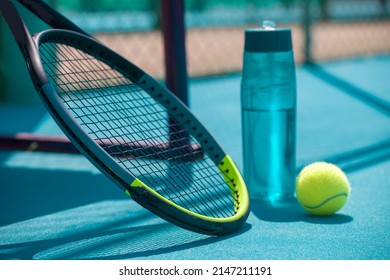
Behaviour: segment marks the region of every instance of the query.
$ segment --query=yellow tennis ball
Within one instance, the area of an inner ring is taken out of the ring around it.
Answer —
[[[299,204],[307,211],[312,214],[321,216],[332,215],[343,207],[347,201],[350,195],[350,184],[344,172],[338,166],[325,162],[317,162],[309,165],[302,169],[296,180],[296,194]]]

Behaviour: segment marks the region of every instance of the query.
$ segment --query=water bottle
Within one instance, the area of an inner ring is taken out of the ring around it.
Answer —
[[[291,30],[275,28],[275,24],[271,21],[264,21],[262,28],[251,29],[245,30],[245,45],[243,69],[241,84],[241,96],[243,143],[243,170],[244,178],[248,187],[251,199],[271,201],[279,201],[293,197],[295,192],[295,165],[296,119],[296,87],[295,66],[292,47]]]

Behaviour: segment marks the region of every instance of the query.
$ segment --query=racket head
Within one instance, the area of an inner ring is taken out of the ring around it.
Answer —
[[[45,71],[34,76],[45,78],[37,82],[41,97],[56,122],[81,152],[103,173],[110,178],[127,194],[144,207],[161,217],[184,228],[197,232],[214,235],[222,235],[237,231],[246,220],[249,213],[249,199],[245,184],[235,164],[206,129],[180,100],[157,81],[134,65],[92,38],[75,32],[63,30],[48,30],[34,35],[34,42],[39,53],[41,65],[33,67],[33,71]],[[127,160],[126,157],[118,157],[117,143],[133,143],[146,140],[151,146],[169,142],[170,147],[164,160],[150,160],[146,156]],[[112,147],[104,148],[100,145],[102,141],[112,141]],[[193,149],[194,144],[202,148],[203,159],[199,159],[199,149]]]

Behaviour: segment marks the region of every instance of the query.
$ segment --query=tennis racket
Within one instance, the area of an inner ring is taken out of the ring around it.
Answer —
[[[137,203],[164,219],[179,226],[196,232],[213,235],[221,235],[233,232],[240,228],[249,214],[249,198],[245,184],[237,168],[231,158],[223,150],[208,131],[180,100],[157,81],[137,67],[86,33],[41,1],[19,0],[23,5],[52,27],[62,29],[51,29],[40,32],[32,36],[11,0],[0,0],[0,9],[23,55],[32,80],[44,104],[55,121],[65,134],[81,153]],[[162,150],[161,143],[168,143]],[[132,153],[138,154],[133,158]]]

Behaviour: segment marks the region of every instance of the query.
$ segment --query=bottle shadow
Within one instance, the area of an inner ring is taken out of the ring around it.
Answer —
[[[337,213],[329,216],[318,216],[312,215],[303,210],[300,206],[295,198],[283,201],[273,202],[257,200],[251,200],[251,212],[259,219],[265,221],[283,223],[300,222],[304,222],[316,224],[343,224],[348,223],[353,221],[353,217],[346,215]]]

